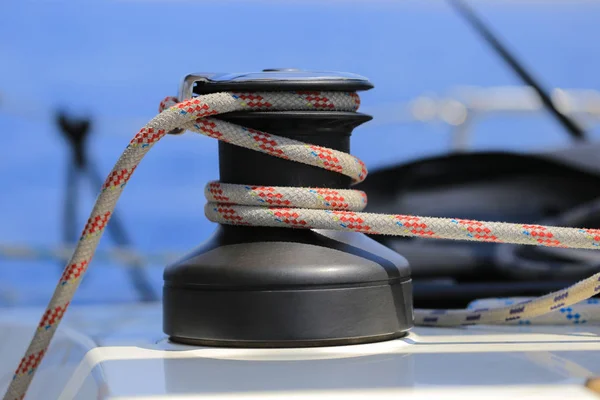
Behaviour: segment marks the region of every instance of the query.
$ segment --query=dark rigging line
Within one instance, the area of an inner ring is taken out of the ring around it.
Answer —
[[[536,91],[543,103],[550,111],[572,138],[580,141],[586,139],[586,134],[582,128],[571,118],[558,110],[553,103],[547,91],[543,89],[540,83],[533,76],[500,41],[474,12],[471,7],[461,0],[447,0],[450,4],[484,39],[501,57],[521,79],[525,83],[530,86]]]

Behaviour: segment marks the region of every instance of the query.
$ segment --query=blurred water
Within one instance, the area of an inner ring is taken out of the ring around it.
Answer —
[[[90,146],[94,163],[105,175],[133,134],[155,113],[158,101],[174,92],[182,75],[194,71],[249,71],[280,67],[352,71],[371,78],[377,89],[362,95],[364,108],[373,111],[376,121],[358,129],[353,139],[354,153],[372,167],[446,151],[449,144],[448,127],[413,123],[376,123],[394,119],[393,106],[428,91],[443,92],[456,85],[519,85],[513,74],[468,26],[442,1],[337,1],[331,2],[303,1],[280,2],[104,1],[72,2],[3,2],[0,6],[0,178],[0,242],[57,245],[60,240],[60,223],[66,165],[66,148],[50,119],[53,108],[64,107],[78,115],[93,115],[95,126]],[[185,252],[206,238],[214,228],[203,216],[203,184],[217,177],[216,141],[191,135],[167,138],[151,152],[134,175],[118,207],[140,251],[161,249]],[[600,35],[600,3],[589,1],[475,1],[474,6],[546,84],[558,87],[600,89],[597,39]],[[474,147],[525,150],[569,144],[568,138],[547,114],[523,117],[494,117],[478,123]],[[22,304],[46,301],[60,270],[58,263],[9,262],[0,259],[0,304],[4,296]],[[115,301],[135,298],[121,268],[95,263],[76,301]],[[92,204],[94,189],[84,185],[79,213],[82,225]],[[152,278],[158,290],[161,280],[161,267],[152,268]],[[101,246],[111,246],[106,237]]]

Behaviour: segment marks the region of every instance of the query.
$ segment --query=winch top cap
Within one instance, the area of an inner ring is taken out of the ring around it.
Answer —
[[[289,68],[271,68],[258,72],[232,73],[196,73],[187,75],[181,85],[178,100],[182,101],[190,98],[195,94],[199,95],[224,91],[279,91],[302,90],[329,91],[361,91],[373,88],[373,84],[365,77],[353,73],[329,71],[314,71]]]
[[[261,81],[269,81],[273,80],[280,81],[303,81],[307,80],[346,81],[354,81],[368,83],[368,79],[362,76],[353,73],[330,71],[314,71],[288,68],[266,69],[260,72],[232,73],[215,74],[208,79],[217,82],[243,82],[260,80]]]

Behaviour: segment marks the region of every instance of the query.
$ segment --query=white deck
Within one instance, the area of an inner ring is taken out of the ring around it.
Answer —
[[[600,326],[541,327],[522,326],[504,327],[473,327],[461,329],[417,328],[407,338],[375,344],[307,349],[242,349],[200,348],[170,344],[161,330],[161,304],[150,305],[71,307],[32,385],[28,399],[142,399],[146,400],[173,399],[296,399],[300,398],[352,400],[356,398],[408,400],[423,399],[598,399],[582,385],[587,378],[600,375]],[[3,392],[32,333],[41,311],[37,309],[14,309],[0,312],[0,387]]]

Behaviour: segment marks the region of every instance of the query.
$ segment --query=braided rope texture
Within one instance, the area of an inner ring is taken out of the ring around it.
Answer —
[[[194,131],[238,146],[332,171],[351,177],[354,183],[362,182],[367,176],[367,169],[362,161],[346,153],[285,138],[221,121],[210,116],[234,111],[297,110],[356,111],[361,103],[356,93],[336,92],[260,92],[254,93],[217,93],[200,96],[179,103],[173,98],[167,98],[161,103],[159,115],[154,118],[134,136],[105,181],[77,246],[61,277],[31,342],[15,373],[4,399],[11,400],[23,398],[56,330],[90,263],[100,239],[125,186],[146,153],[168,132],[177,128]],[[600,249],[600,230],[566,228],[440,218],[362,213],[367,200],[365,194],[359,191],[316,188],[265,187],[227,184],[211,181],[204,190],[209,201],[204,210],[209,220],[224,224],[278,227],[330,229],[393,235],[594,249]],[[415,324],[447,326],[481,323],[504,323],[538,316],[582,301],[600,292],[600,273],[567,288],[534,300],[492,309],[458,310],[415,310]]]
[[[596,298],[590,298],[586,300],[576,304],[559,308],[552,312],[541,315],[531,319],[521,319],[508,322],[505,324],[516,325],[569,325],[600,324],[600,299]],[[468,305],[468,309],[495,308],[500,306],[515,305],[535,298],[519,297],[512,298],[496,298],[475,300]]]

